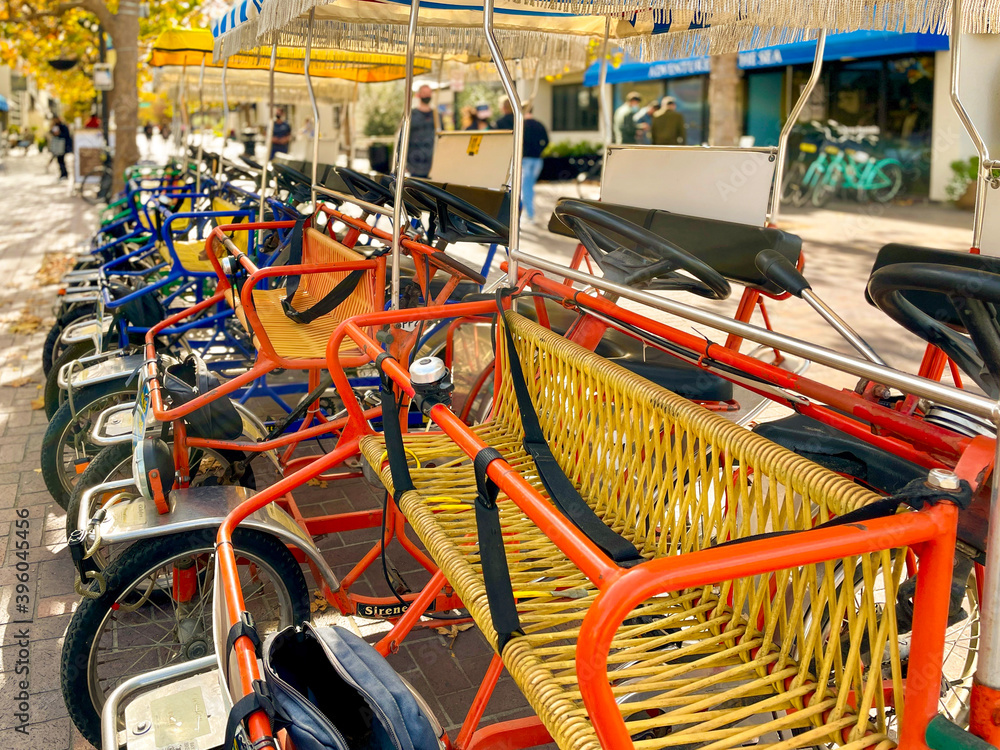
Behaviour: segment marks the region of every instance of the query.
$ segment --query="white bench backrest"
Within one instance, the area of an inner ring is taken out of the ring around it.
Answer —
[[[447,131],[437,133],[429,180],[440,183],[453,183],[475,188],[502,189],[508,185],[513,149],[513,131]]]
[[[994,189],[988,183],[980,182],[979,189],[986,192],[980,247],[982,254],[994,256],[1000,256],[1000,189]]]
[[[771,149],[752,150],[677,146],[631,146],[614,145],[608,147],[603,166],[601,199],[605,202],[643,208],[663,210],[695,217],[721,220],[757,226],[765,226],[776,162]]]

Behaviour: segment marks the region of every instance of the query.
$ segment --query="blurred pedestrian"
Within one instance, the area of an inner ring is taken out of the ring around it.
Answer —
[[[490,130],[490,121],[492,117],[492,110],[489,104],[485,102],[481,102],[476,105],[475,112],[475,118],[470,126],[467,127],[466,130]]]
[[[96,113],[92,113],[86,123],[84,127],[87,129],[101,129],[101,121]]]
[[[545,126],[533,116],[531,104],[526,102],[523,106],[524,116],[524,133],[522,167],[522,204],[529,224],[533,224],[535,220],[534,201],[534,189],[543,168],[542,154],[549,143],[549,135]],[[510,120],[513,124],[513,114]]]
[[[409,136],[407,158],[407,169],[413,177],[426,178],[429,174],[432,162],[435,143],[435,136],[438,129],[436,115],[432,108],[433,90],[427,84],[420,86],[416,94],[418,104],[412,109]]]
[[[59,180],[64,180],[68,178],[68,173],[65,161],[66,153],[71,153],[73,148],[72,136],[67,125],[63,122],[59,116],[53,116],[48,141],[50,152],[57,162],[60,170],[60,175]]]
[[[633,117],[636,124],[636,144],[649,145],[651,142],[651,129],[653,118],[659,110],[655,101],[645,107],[641,107]]]
[[[676,108],[676,100],[670,96],[665,96],[662,101],[662,106],[653,119],[652,126],[652,144],[657,145],[682,145],[686,143],[686,127],[683,115]]]
[[[151,148],[151,143],[153,136],[154,132],[154,128],[151,122],[146,122],[143,127],[143,131],[146,139],[148,149]]]
[[[636,144],[637,125],[634,118],[641,104],[641,95],[636,91],[631,91],[626,96],[625,102],[615,111],[613,123],[614,137],[614,142],[625,144]]]
[[[499,130],[512,130],[514,122],[513,111],[512,107],[508,98],[505,95],[500,101],[502,115],[493,123],[493,128]]]
[[[285,118],[285,111],[282,109],[278,109],[275,116],[275,121],[273,126],[270,156],[272,160],[277,153],[288,153],[292,130]]]
[[[461,107],[460,114],[459,130],[471,130],[476,118],[476,111],[474,107],[470,106]]]

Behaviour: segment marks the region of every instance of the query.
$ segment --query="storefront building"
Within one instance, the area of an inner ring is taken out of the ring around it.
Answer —
[[[935,113],[948,89],[948,39],[945,35],[860,31],[828,36],[822,76],[802,116],[795,138],[805,137],[812,119],[826,124],[829,119],[846,126],[878,126],[879,142],[871,151],[897,158],[906,166],[910,195],[941,198],[931,186],[931,161],[945,157],[934,148]],[[775,145],[783,123],[810,73],[816,42],[799,42],[740,53],[738,63],[744,78],[742,132],[758,146]],[[708,141],[709,91],[709,57],[692,58],[643,64],[627,61],[606,71],[614,107],[618,106],[629,91],[638,90],[645,104],[672,95],[687,124],[687,143],[696,144]],[[581,77],[550,82],[551,97],[540,96],[536,112],[547,110],[554,140],[569,138],[599,140],[598,93],[599,66],[596,62]]]

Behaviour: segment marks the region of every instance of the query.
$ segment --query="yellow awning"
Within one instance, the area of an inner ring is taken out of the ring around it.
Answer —
[[[404,55],[358,52],[335,49],[314,49],[310,61],[310,75],[319,78],[334,78],[363,83],[383,82],[406,78],[406,60]],[[151,67],[182,66],[197,68],[204,61],[206,68],[222,68],[222,63],[213,62],[213,36],[209,30],[172,29],[161,33],[154,43],[149,60]],[[271,50],[267,47],[240,53],[229,58],[228,65],[230,70],[269,70]],[[304,76],[304,48],[279,47],[276,56],[275,72]],[[432,65],[431,59],[417,57],[414,62],[414,74],[430,73]]]

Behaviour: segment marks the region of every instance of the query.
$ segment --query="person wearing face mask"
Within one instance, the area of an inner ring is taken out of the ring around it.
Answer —
[[[415,177],[426,178],[429,174],[432,161],[437,127],[436,114],[431,106],[433,94],[430,85],[421,85],[417,92],[418,105],[412,110],[407,157],[407,169],[411,175]]]
[[[627,93],[625,102],[615,111],[613,121],[614,139],[615,143],[630,144],[637,144],[637,133],[638,125],[634,118],[639,109],[641,102],[641,95],[635,91]]]

